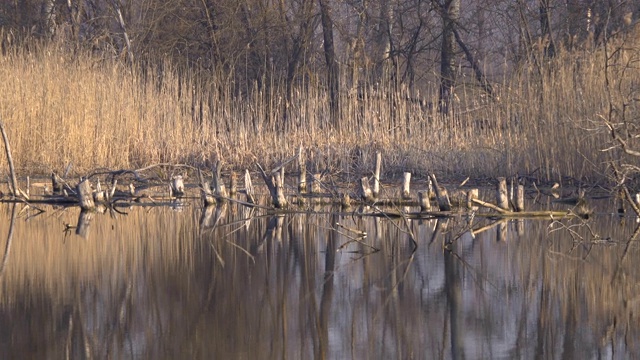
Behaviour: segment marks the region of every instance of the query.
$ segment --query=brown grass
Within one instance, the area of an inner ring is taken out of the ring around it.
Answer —
[[[244,89],[241,93],[225,82],[224,76],[202,77],[166,65],[160,70],[152,68],[134,72],[118,63],[83,53],[73,55],[52,45],[33,47],[31,51],[15,50],[0,57],[0,91],[3,95],[0,105],[0,114],[8,130],[19,174],[42,174],[65,168],[70,162],[76,175],[98,168],[134,168],[159,162],[186,163],[206,167],[217,158],[236,168],[250,167],[256,161],[269,165],[292,156],[300,144],[310,150],[310,160],[316,168],[329,168],[347,173],[371,171],[376,149],[384,152],[385,172],[394,173],[409,170],[418,172],[435,171],[448,175],[477,177],[535,173],[540,179],[557,180],[563,176],[578,178],[602,178],[606,171],[607,154],[600,151],[609,141],[598,116],[607,114],[608,101],[601,52],[566,55],[538,72],[533,65],[516,72],[495,85],[500,101],[490,101],[472,85],[459,87],[455,116],[443,119],[427,107],[406,100],[406,88],[392,93],[384,84],[377,87],[364,85],[359,91],[344,91],[341,101],[344,120],[339,130],[329,128],[327,100],[322,87],[312,82],[294,89],[287,122],[283,120],[285,104],[282,84],[272,83],[262,89]],[[640,80],[640,72],[613,73],[625,82],[615,82],[614,102],[621,103],[630,92],[625,90]],[[427,96],[433,104],[436,96]]]

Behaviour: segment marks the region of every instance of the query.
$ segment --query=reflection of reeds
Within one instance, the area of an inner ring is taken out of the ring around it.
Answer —
[[[398,219],[332,214],[288,214],[266,217],[240,211],[228,211],[216,226],[200,228],[201,210],[187,206],[180,214],[161,208],[133,208],[129,215],[113,219],[96,213],[86,239],[72,234],[65,238],[62,224],[76,220],[78,209],[17,221],[10,256],[1,281],[0,309],[5,314],[30,314],[11,331],[12,337],[33,336],[37,327],[47,329],[41,349],[58,349],[62,344],[83,343],[95,358],[124,354],[134,340],[144,358],[240,357],[257,358],[310,358],[317,354],[356,354],[365,358],[450,357],[452,351],[463,351],[468,358],[497,358],[505,351],[513,357],[547,358],[560,353],[580,356],[605,347],[599,341],[621,347],[625,339],[637,339],[640,332],[637,325],[640,271],[637,244],[625,242],[633,229],[611,222],[609,217],[595,217],[587,223],[580,219],[567,219],[560,231],[550,231],[549,221],[502,222],[506,236],[500,235],[497,227],[475,234],[455,235],[474,227],[463,218],[410,221],[411,236]],[[336,230],[335,223],[364,235],[380,251],[359,257],[363,245]],[[0,207],[0,229],[7,229],[11,209]],[[409,238],[413,236],[420,245],[414,253]],[[619,354],[635,353],[630,345]],[[0,239],[6,239],[6,230],[0,230]],[[444,255],[442,244],[450,245]]]
[[[545,177],[596,175],[604,173],[603,153],[599,152],[609,134],[586,136],[581,129],[598,127],[593,116],[604,112],[606,100],[604,73],[600,70],[598,54],[584,56],[577,62],[574,55],[559,56],[552,71],[539,73],[525,69],[495,86],[500,101],[490,101],[474,88],[459,86],[454,118],[442,118],[433,112],[433,107],[406,99],[414,96],[401,86],[398,93],[391,93],[384,81],[378,86],[364,84],[357,91],[363,96],[348,96],[346,90],[340,102],[344,117],[338,130],[327,127],[326,95],[322,87],[311,84],[294,90],[292,102],[286,106],[278,95],[285,92],[285,85],[274,79],[268,89],[246,89],[246,94],[238,95],[232,85],[215,76],[199,79],[190,72],[167,65],[161,70],[132,71],[116,63],[79,52],[72,57],[59,48],[34,45],[27,50],[15,50],[0,58],[0,91],[3,95],[4,120],[13,149],[17,168],[40,172],[63,168],[72,162],[74,171],[83,172],[96,167],[131,168],[162,162],[205,164],[215,154],[230,165],[247,168],[257,159],[267,167],[295,154],[301,143],[310,149],[308,163],[317,169],[328,168],[369,174],[378,150],[385,152],[385,171],[397,173],[411,169],[493,176],[539,171]],[[631,86],[638,81],[638,72],[626,72],[620,88]],[[295,116],[284,117],[285,109]],[[437,100],[427,95],[426,102]]]
[[[197,220],[174,215],[169,209],[155,209],[152,213],[148,213],[142,208],[132,208],[126,217],[114,219],[107,215],[94,214],[91,224],[86,231],[89,235],[84,238],[65,230],[63,223],[74,223],[78,218],[79,208],[70,208],[46,218],[44,216],[25,222],[23,218],[18,218],[15,225],[14,235],[20,241],[13,241],[9,260],[3,274],[3,290],[0,302],[12,302],[14,295],[22,292],[22,287],[28,284],[31,288],[28,292],[42,292],[62,298],[73,295],[69,293],[69,285],[78,282],[92,281],[108,274],[115,276],[134,277],[145,270],[145,266],[160,267],[170,264],[189,264],[189,250],[195,246],[192,230],[187,229],[197,226]],[[2,224],[8,224],[8,220],[3,213]]]

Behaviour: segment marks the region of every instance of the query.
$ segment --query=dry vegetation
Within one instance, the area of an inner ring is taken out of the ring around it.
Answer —
[[[291,156],[300,144],[310,149],[310,159],[316,168],[327,168],[348,172],[369,172],[376,149],[384,153],[386,171],[442,172],[448,175],[479,177],[530,174],[542,179],[558,181],[562,176],[594,180],[606,177],[608,154],[601,151],[610,140],[599,117],[607,115],[609,103],[623,103],[640,79],[639,71],[619,71],[609,74],[611,84],[606,85],[604,51],[564,53],[543,66],[529,65],[495,86],[499,101],[489,100],[473,86],[459,86],[456,113],[444,119],[425,102],[409,101],[407,92],[384,85],[366,86],[342,94],[341,107],[343,121],[339,130],[329,126],[326,93],[321,84],[310,81],[294,89],[290,108],[285,119],[284,84],[274,83],[267,90],[247,89],[238,95],[222,76],[203,77],[168,65],[134,71],[121,63],[79,52],[73,55],[62,47],[50,43],[9,51],[0,57],[0,91],[3,95],[0,111],[12,145],[19,174],[43,174],[64,168],[71,162],[75,173],[83,173],[96,168],[134,168],[159,162],[184,163],[204,167],[217,158],[236,168],[251,167],[254,162],[272,164]],[[623,52],[617,54],[618,63],[625,65],[623,57],[634,57]],[[437,92],[431,100],[437,102]]]

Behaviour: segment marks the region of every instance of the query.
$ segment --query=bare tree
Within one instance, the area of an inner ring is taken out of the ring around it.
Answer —
[[[321,15],[321,21],[323,30],[324,48],[324,52],[327,69],[327,82],[329,90],[329,102],[331,121],[336,128],[339,127],[339,120],[340,116],[339,105],[339,92],[340,88],[339,79],[339,66],[337,61],[334,47],[333,26],[333,22],[330,13],[331,9],[327,0],[319,0]]]
[[[455,85],[456,49],[455,24],[458,22],[460,14],[460,0],[445,0],[441,10],[442,22],[442,30],[440,69],[439,112],[445,115],[449,114]]]
[[[539,0],[539,14],[541,34],[542,38],[544,42],[544,53],[545,57],[550,58],[554,57],[556,53],[556,50],[551,30],[550,23],[550,0]]]

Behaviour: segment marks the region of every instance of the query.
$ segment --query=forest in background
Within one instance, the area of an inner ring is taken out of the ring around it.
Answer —
[[[452,176],[497,176],[527,174],[546,180],[562,181],[563,177],[589,181],[632,179],[635,169],[639,90],[640,5],[630,1],[525,1],[397,0],[389,1],[277,0],[176,0],[16,0],[0,4],[2,94],[0,114],[8,129],[19,168],[44,174],[72,163],[77,172],[98,167],[134,167],[156,162],[181,162],[203,167],[218,159],[234,167],[248,167],[257,160],[273,164],[291,156],[302,143],[308,149],[312,166],[349,173],[367,172],[376,151],[384,151],[387,173],[440,171]]]

